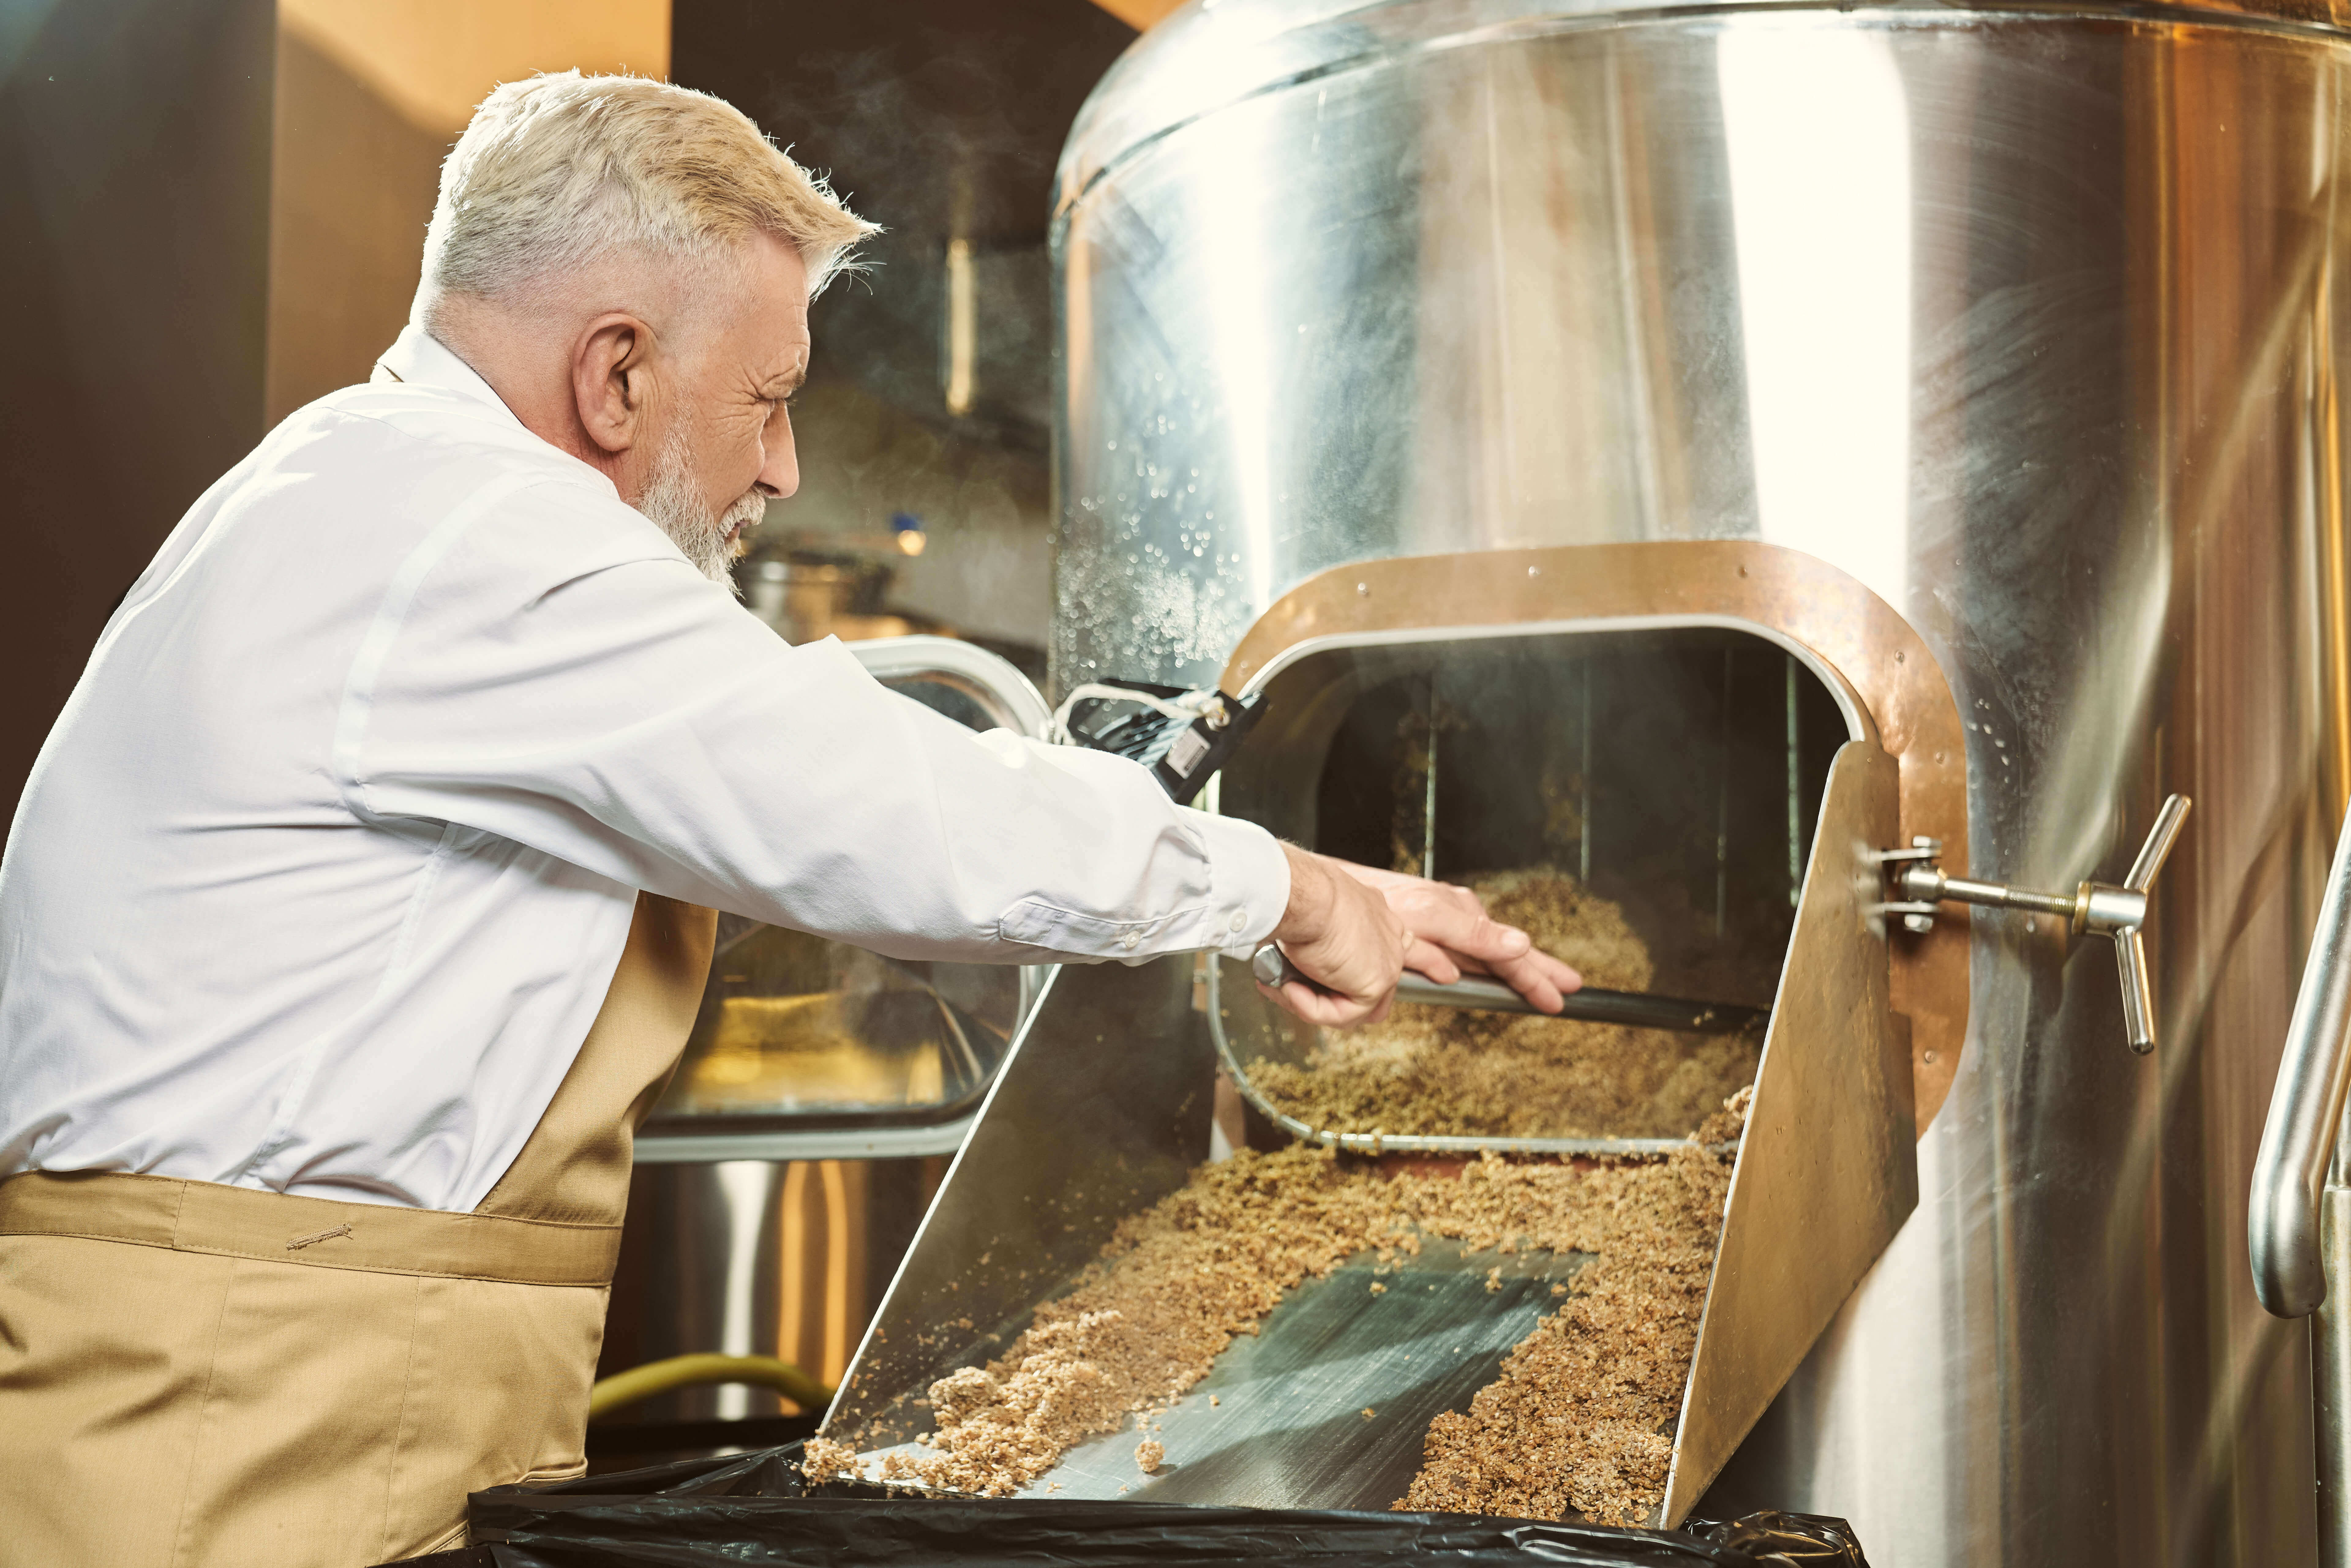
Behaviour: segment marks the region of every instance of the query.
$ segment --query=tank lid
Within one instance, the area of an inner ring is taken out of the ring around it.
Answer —
[[[2074,3],[1958,5],[1918,0],[1864,7],[1776,3],[1661,6],[1598,0],[1193,0],[1134,43],[1112,67],[1081,108],[1062,152],[1056,178],[1055,216],[1065,214],[1101,172],[1130,151],[1187,122],[1264,90],[1368,65],[1399,54],[1608,25],[1670,19],[1712,20],[1746,12],[1833,11],[1844,17],[1885,16],[1951,26],[2007,14],[2144,21],[2151,24],[2253,22],[2298,29],[2351,32],[2351,0],[2192,0],[2188,4]]]

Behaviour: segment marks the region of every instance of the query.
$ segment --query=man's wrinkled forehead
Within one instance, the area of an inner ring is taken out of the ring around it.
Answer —
[[[804,297],[797,305],[789,306],[772,322],[769,375],[788,378],[791,391],[806,379],[812,347],[808,302]]]
[[[788,380],[787,392],[805,377],[812,348],[807,270],[795,247],[761,236],[749,246],[743,264],[729,280],[732,308],[717,313],[728,323],[722,335],[755,381],[765,389]]]

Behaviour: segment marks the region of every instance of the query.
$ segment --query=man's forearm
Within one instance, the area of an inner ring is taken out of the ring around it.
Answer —
[[[1282,847],[1290,866],[1290,895],[1282,916],[1272,934],[1275,940],[1285,942],[1311,942],[1324,934],[1330,925],[1337,892],[1333,873],[1324,858],[1285,842]]]

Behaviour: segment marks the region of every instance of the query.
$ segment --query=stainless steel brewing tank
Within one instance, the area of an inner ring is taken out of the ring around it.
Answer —
[[[2260,1312],[2243,1266],[2247,1176],[2350,769],[2344,638],[2344,114],[2351,57],[2326,11],[1719,7],[1629,12],[1487,0],[1195,5],[1137,44],[1082,110],[1063,158],[1054,225],[1064,334],[1054,676],[1211,681],[1259,612],[1314,572],[1360,559],[1531,546],[1755,539],[1818,556],[1894,606],[1938,662],[1965,723],[1965,831],[1974,875],[2052,885],[2119,874],[2166,790],[2198,800],[2150,926],[2162,1049],[2149,1061],[2122,1049],[2115,979],[2102,944],[2076,962],[2011,915],[1974,918],[1966,1046],[1949,1098],[1921,1138],[1919,1208],[1732,1466],[1721,1495],[1850,1516],[1886,1564],[2294,1563],[2314,1552],[2304,1330]]]

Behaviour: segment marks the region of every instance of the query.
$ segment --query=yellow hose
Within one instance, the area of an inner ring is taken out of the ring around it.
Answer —
[[[591,1389],[588,1418],[592,1421],[616,1408],[680,1387],[707,1384],[742,1383],[772,1388],[807,1412],[821,1412],[831,1402],[833,1393],[792,1364],[770,1356],[693,1354],[652,1362],[597,1381]]]

